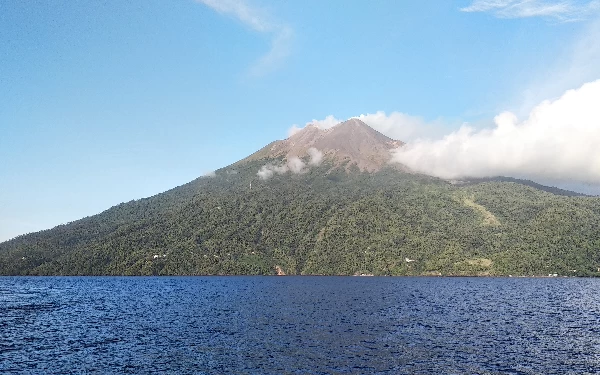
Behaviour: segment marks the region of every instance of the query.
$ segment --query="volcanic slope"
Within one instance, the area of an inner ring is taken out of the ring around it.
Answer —
[[[238,163],[244,163],[253,160],[304,157],[310,154],[309,149],[313,148],[322,153],[334,167],[343,166],[348,169],[354,168],[360,171],[374,172],[379,170],[388,164],[391,158],[390,150],[400,147],[405,143],[390,138],[373,129],[358,119],[351,119],[328,129],[321,129],[311,124],[292,135],[287,139],[274,142]]]
[[[158,195],[117,205],[99,214],[48,230],[24,235],[0,244],[0,273],[7,275],[161,275],[308,274],[343,275],[597,275],[600,264],[600,198],[556,195],[521,183],[495,180],[459,185],[435,178],[408,172],[404,167],[388,164],[390,150],[403,144],[377,132],[354,118],[325,131],[310,125],[285,140],[274,142],[247,158],[215,172],[214,177],[203,177]],[[273,173],[257,175],[268,166]]]

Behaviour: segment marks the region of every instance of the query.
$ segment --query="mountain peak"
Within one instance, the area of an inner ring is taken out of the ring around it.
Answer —
[[[324,129],[313,123],[309,123],[303,128],[299,130],[296,134],[305,131],[309,131],[317,129],[324,131],[330,131],[334,129],[345,128],[343,129],[351,128],[358,129],[362,129],[366,131],[376,131],[360,119],[356,118],[352,118],[341,122],[329,128]]]
[[[349,126],[360,127],[358,128],[363,127],[371,129],[373,129],[361,120],[357,118],[351,118],[347,120],[336,125],[334,126],[344,127]]]
[[[309,148],[315,148],[323,153],[325,157],[336,165],[344,165],[347,169],[354,165],[361,171],[373,172],[379,170],[389,162],[391,155],[389,150],[402,146],[403,142],[391,139],[372,128],[358,118],[352,118],[327,129],[322,129],[311,123],[284,140],[274,142],[252,155],[249,159],[276,158],[281,157],[288,158],[297,157],[302,158],[307,156]]]

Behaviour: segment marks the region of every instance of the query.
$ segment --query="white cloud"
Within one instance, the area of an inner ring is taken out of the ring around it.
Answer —
[[[332,115],[328,115],[322,120],[318,120],[314,119],[310,122],[305,125],[308,125],[310,124],[316,126],[322,129],[327,129],[332,127],[338,124],[343,121],[336,118]]]
[[[285,163],[279,164],[268,163],[268,164],[262,166],[257,173],[260,179],[265,180],[271,178],[275,174],[279,174],[281,175],[287,173],[288,171],[294,174],[300,174],[305,173],[308,171],[306,163],[298,157],[290,157]],[[310,159],[307,165],[312,166],[316,166],[321,163],[323,156],[322,152],[313,147],[307,150]]]
[[[470,5],[461,9],[464,12],[489,12],[500,18],[515,18],[538,17],[544,17],[557,19],[561,21],[574,21],[587,18],[594,13],[600,11],[600,0],[587,1],[567,0],[556,1],[544,0],[474,0]]]
[[[324,120],[318,120],[314,119],[310,122],[306,123],[305,126],[311,125],[316,126],[321,129],[327,129],[332,127],[343,121],[339,120],[332,115],[328,115]],[[290,137],[297,133],[305,127],[300,127],[294,123],[288,130],[288,137]]]
[[[259,59],[250,69],[251,76],[260,76],[277,68],[289,55],[291,51],[291,43],[294,32],[290,26],[276,22],[264,12],[257,8],[251,6],[244,0],[195,0],[206,5],[219,13],[231,15],[255,31],[266,34],[271,35],[271,46],[269,51]]]
[[[305,164],[300,158],[296,157],[293,157],[288,160],[287,165],[289,169],[292,173],[297,174],[304,172]]]
[[[280,165],[270,163],[262,166],[257,173],[260,179],[266,180],[270,178],[275,174],[279,174],[281,175],[286,173],[291,170],[294,173],[298,173],[293,171],[297,168],[298,164],[294,161],[288,161],[288,163],[278,164]],[[289,167],[292,166],[293,170]]]
[[[290,137],[299,132],[299,131],[303,129],[299,127],[295,124],[288,129],[288,137]]]
[[[409,141],[421,138],[431,138],[442,135],[445,128],[443,123],[440,119],[433,122],[426,122],[423,118],[398,112],[393,112],[388,116],[384,111],[379,111],[373,114],[362,114],[356,117],[381,133],[393,139],[404,141]]]
[[[274,164],[268,163],[270,164],[263,165],[256,174],[262,179],[265,180],[270,178],[275,174],[284,174],[288,172],[289,170],[287,164],[276,165]]]
[[[271,169],[271,165],[269,164],[262,166],[257,173],[260,179],[265,180],[266,180],[272,177],[274,173],[275,172]]]
[[[502,175],[507,176],[545,180],[582,183],[600,184],[600,79],[586,84],[575,90],[569,90],[558,99],[553,101],[544,101],[532,110],[527,120],[519,122],[514,114],[506,111],[495,118],[496,128],[477,131],[466,126],[436,141],[417,141],[396,150],[392,160],[401,163],[416,171],[444,178],[485,177]]]
[[[328,115],[324,120],[318,120],[314,119],[310,122],[306,123],[305,126],[311,125],[316,126],[321,129],[328,129],[343,121],[337,119],[332,115]],[[294,123],[288,130],[288,137],[290,137],[302,130],[305,127],[300,127]]]
[[[398,112],[393,112],[388,116],[384,111],[379,111],[373,114],[363,114],[353,117],[359,119],[374,129],[387,136],[393,139],[404,141],[408,141],[421,138],[432,138],[443,135],[445,130],[445,124],[440,119],[432,122],[426,122],[422,117],[413,116]],[[328,129],[342,122],[333,115],[329,115],[322,120],[313,120],[305,125],[313,125],[323,129]],[[288,131],[288,136],[292,136],[302,129],[296,125],[293,125]]]
[[[203,177],[204,177],[213,178],[211,177],[216,177],[216,172],[214,171],[209,171],[205,173],[204,172]]]
[[[320,165],[322,161],[323,157],[323,153],[317,149],[313,147],[312,147],[307,150],[307,151],[310,157],[309,165],[316,166]]]

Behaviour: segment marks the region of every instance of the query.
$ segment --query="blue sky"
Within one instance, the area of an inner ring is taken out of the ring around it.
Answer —
[[[474,150],[482,149],[479,131],[496,127],[495,117],[507,110],[519,118],[514,124],[519,130],[543,100],[557,100],[555,108],[562,108],[560,99],[566,91],[600,79],[600,3],[596,1],[479,0],[475,1],[356,1],[176,0],[86,1],[64,2],[34,0],[0,2],[0,241],[95,214],[115,204],[156,194],[243,158],[273,140],[287,137],[289,128],[330,117],[341,120],[360,115],[380,115],[388,135],[420,143],[408,154],[399,155],[400,160],[432,174],[443,165],[422,156],[433,148],[450,147],[438,141],[468,126],[475,137],[459,138]],[[585,183],[593,189],[599,183],[593,166],[588,168],[579,161],[577,174],[542,174],[523,168],[505,173],[574,185]],[[597,135],[600,120],[593,111],[589,126],[577,134]],[[575,93],[590,100],[572,100],[578,103],[599,100],[595,87]],[[452,176],[488,167],[466,165]],[[565,126],[553,136],[565,139]],[[571,147],[582,139],[576,137],[564,147]]]

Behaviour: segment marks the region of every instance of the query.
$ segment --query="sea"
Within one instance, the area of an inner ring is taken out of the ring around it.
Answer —
[[[545,374],[600,374],[600,279],[578,278],[308,277],[0,277],[0,373],[5,374]]]

